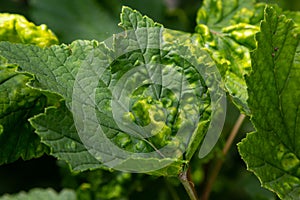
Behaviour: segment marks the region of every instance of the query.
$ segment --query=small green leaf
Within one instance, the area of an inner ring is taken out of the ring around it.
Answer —
[[[40,199],[47,200],[76,200],[76,193],[73,191],[69,189],[65,189],[58,193],[52,189],[43,189],[35,188],[37,189],[33,189],[26,193],[27,192],[21,192],[17,194],[13,194],[13,195],[6,194],[0,197],[0,200],[42,200]]]
[[[252,71],[247,79],[249,98],[248,102],[252,116],[251,120],[254,124],[257,131],[253,133],[248,134],[246,138],[238,145],[240,154],[247,164],[248,169],[256,174],[264,187],[276,193],[282,199],[298,199],[300,195],[300,147],[300,126],[300,92],[299,88],[300,82],[300,30],[291,19],[287,19],[285,15],[279,15],[273,7],[269,6],[266,9],[265,18],[261,25],[261,30],[256,36],[258,45],[256,50],[251,54],[252,66]]]

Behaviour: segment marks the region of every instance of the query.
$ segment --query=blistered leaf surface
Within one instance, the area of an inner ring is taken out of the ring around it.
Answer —
[[[0,40],[3,41],[8,41],[12,42],[30,44],[34,44],[41,47],[49,46],[54,44],[58,44],[58,40],[51,30],[45,25],[36,26],[36,25],[30,22],[24,17],[20,15],[14,14],[1,13],[0,16]]]
[[[251,66],[249,50],[255,48],[256,44],[254,38],[255,33],[259,30],[258,24],[263,18],[263,14],[264,4],[255,4],[255,0],[205,0],[202,7],[198,10],[196,32],[200,34],[198,41],[211,53],[211,55],[218,65],[220,71],[224,79],[226,88],[232,98],[234,103],[239,107],[242,112],[249,114],[249,110],[246,102],[248,97],[246,84],[243,76],[249,73]]]
[[[176,175],[182,170],[182,166],[189,161],[203,139],[208,126],[210,115],[210,97],[206,83],[210,85],[219,85],[217,75],[211,70],[212,76],[205,81],[202,76],[214,66],[208,55],[202,49],[196,50],[179,42],[174,44],[164,41],[162,35],[172,33],[165,31],[161,25],[156,23],[152,20],[124,6],[121,16],[121,26],[126,30],[126,34],[119,34],[104,43],[99,43],[95,41],[76,41],[69,45],[52,46],[42,49],[36,46],[29,46],[6,43],[0,44],[1,54],[12,63],[17,63],[21,69],[36,76],[36,81],[32,82],[32,87],[59,94],[65,100],[64,105],[48,108],[44,114],[38,115],[31,119],[31,123],[37,131],[43,142],[51,147],[51,154],[70,163],[73,170],[83,170],[102,167],[101,161],[113,163],[117,162],[120,169],[147,171],[161,165],[165,166],[174,163],[153,173],[160,175]],[[197,52],[197,56],[193,56],[193,52]],[[169,158],[169,154],[177,155]],[[182,158],[186,152],[186,159]],[[164,151],[159,150],[165,146]]]

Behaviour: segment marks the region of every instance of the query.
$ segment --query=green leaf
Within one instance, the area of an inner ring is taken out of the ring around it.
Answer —
[[[72,114],[65,106],[64,102],[61,102],[61,104],[58,108],[56,107],[48,107],[45,112],[45,113],[37,115],[30,119],[31,124],[35,129],[37,133],[41,138],[43,143],[47,145],[52,149],[50,153],[59,159],[66,161],[69,163],[73,170],[78,171],[88,170],[88,169],[101,167],[101,163],[89,153],[85,147],[82,143],[75,126]]]
[[[45,24],[38,26],[26,20],[26,18],[20,15],[14,14],[0,13],[0,41],[8,41],[12,42],[29,44],[33,44],[37,45],[41,47],[49,46],[53,44],[57,44],[58,40],[51,30],[49,30]]]
[[[295,23],[299,25],[300,23],[300,13],[295,11],[285,11],[282,13],[288,17],[286,18],[288,18],[292,19]]]
[[[64,95],[69,105],[72,97],[72,89],[77,71],[81,64],[82,60],[86,57],[88,50],[93,49],[93,42],[78,41],[68,46],[64,45],[47,48],[42,49],[36,46],[17,45],[12,49],[16,54],[15,58],[24,58],[28,56],[28,60],[21,59],[17,61],[14,59],[4,56],[11,62],[16,62],[25,69],[36,75],[36,81],[32,82],[32,86],[42,90]],[[95,162],[95,158],[84,152],[83,148],[75,142],[79,140],[72,115],[63,105],[58,104],[54,107],[48,108],[44,114],[38,115],[31,119],[31,123],[35,127],[43,142],[51,147],[51,154],[60,159],[64,159],[71,165],[74,170],[88,170]],[[62,116],[65,120],[60,119]],[[69,128],[73,126],[73,130]],[[76,158],[72,159],[74,155]],[[56,125],[61,124],[61,126]]]
[[[65,189],[58,193],[52,189],[41,189],[37,188],[31,190],[27,193],[25,192],[21,192],[17,194],[13,194],[13,195],[6,194],[1,197],[0,196],[0,200],[25,200],[23,199],[30,200],[41,200],[39,199],[48,200],[76,200],[76,193],[73,191],[69,189]]]
[[[203,0],[203,6],[198,10],[196,32],[200,35],[198,40],[211,54],[211,55],[218,65],[219,69],[222,74],[227,90],[233,101],[241,111],[249,115],[249,109],[246,102],[248,97],[246,84],[244,79],[244,75],[249,73],[251,66],[249,50],[255,48],[255,44],[254,35],[259,29],[258,25],[259,21],[263,19],[263,14],[264,4],[255,4],[255,0]]]
[[[0,143],[1,147],[0,156],[0,164],[12,162],[20,158],[27,160],[32,158],[41,156],[43,153],[48,151],[48,148],[44,145],[40,143],[40,139],[34,132],[27,120],[34,115],[43,111],[43,107],[47,104],[46,96],[39,91],[33,89],[25,85],[34,77],[30,75],[22,73],[17,73],[17,66],[8,64],[2,58],[0,66],[0,90],[1,94],[0,103]],[[22,16],[14,14],[0,14],[0,41],[8,41],[16,43],[28,43],[37,45],[43,47],[58,43],[58,41],[56,37],[45,25],[37,26],[30,22],[29,22]]]
[[[42,93],[45,91],[55,92],[59,94],[68,94],[72,92],[72,86],[76,70],[73,66],[76,61],[80,65],[80,59],[85,55],[83,54],[85,42],[78,42],[69,47],[64,45],[60,46],[53,46],[50,48],[46,48],[43,50],[36,46],[28,46],[28,48],[32,48],[30,52],[32,61],[27,62],[25,59],[24,62],[19,62],[20,65],[31,67],[31,72],[37,74],[36,81],[31,83],[36,87],[43,90]],[[85,170],[90,168],[93,163],[97,163],[94,158],[87,153],[83,152],[79,145],[74,145],[74,141],[81,140],[77,138],[74,139],[74,133],[68,128],[73,126],[73,131],[77,134],[72,116],[64,106],[56,103],[57,110],[53,107],[46,109],[47,116],[42,114],[36,116],[30,121],[37,130],[45,144],[55,146],[51,148],[52,154],[59,158],[68,161],[75,170]],[[66,61],[71,52],[70,48],[74,48],[74,56],[77,59],[71,59],[62,66],[63,70],[59,71],[58,70],[62,62]],[[27,88],[29,94],[33,94],[34,90],[24,85],[29,82],[29,78],[24,81],[22,87]],[[69,79],[70,87],[65,87],[65,80],[57,81],[56,78],[61,78],[60,75],[67,80]],[[19,92],[17,93],[20,99],[25,99],[23,95],[28,96],[28,94],[23,92]],[[66,123],[59,126],[61,129],[58,136],[54,134],[57,130],[58,126],[61,122]],[[19,56],[24,55],[25,48],[17,50]],[[74,74],[70,73],[64,74],[61,73],[66,70],[70,72],[74,69]],[[13,149],[14,146],[7,143],[5,148],[9,148]],[[67,140],[63,140],[66,131],[69,136]],[[74,154],[74,151],[73,147],[79,150],[78,154]],[[50,66],[46,65],[44,61],[49,59]],[[25,141],[20,144],[27,146],[29,143]],[[65,117],[66,120],[57,121],[57,119],[61,119],[61,117]],[[8,87],[3,87],[3,89],[16,87],[15,85]],[[10,140],[17,142],[19,140],[14,140],[14,137],[10,137]],[[78,159],[72,159],[74,155],[78,155]],[[30,109],[32,109],[32,106],[36,106],[34,101],[31,106]],[[57,149],[61,149],[62,146],[62,152],[58,152]],[[34,115],[27,116],[26,120]],[[28,124],[26,125],[32,130],[31,126]],[[92,46],[87,45],[87,48],[92,48]],[[46,129],[50,134],[45,134]],[[55,53],[55,55],[51,58],[51,54]],[[21,73],[13,72],[17,75]],[[66,99],[71,99],[69,95]],[[37,94],[41,95],[41,91]],[[38,137],[34,133],[34,137]],[[3,153],[8,154],[4,150]],[[13,103],[15,101],[8,101]],[[55,138],[59,141],[54,140]]]
[[[111,36],[112,34],[120,31],[117,26],[117,16],[112,15],[109,10],[107,10],[94,0],[74,0],[71,2],[68,0],[33,0],[29,2],[31,10],[30,11],[31,16],[36,23],[45,23],[54,30],[62,42],[69,43],[77,39],[90,39],[103,40]]]
[[[216,101],[220,101],[218,88],[220,84],[218,74],[214,72],[214,66],[213,62],[205,51],[198,49],[197,56],[193,56],[192,51],[196,52],[195,48],[176,43],[169,43],[163,40],[164,30],[161,25],[133,10],[124,6],[121,16],[121,26],[126,30],[126,34],[119,34],[101,44],[94,41],[75,41],[70,46],[62,45],[42,49],[36,46],[21,45],[6,43],[0,43],[1,54],[12,63],[18,63],[24,71],[35,74],[36,80],[31,86],[61,95],[65,99],[66,107],[60,106],[47,109],[46,113],[37,116],[31,119],[31,123],[35,127],[43,142],[51,147],[51,154],[70,163],[74,170],[103,167],[99,160],[106,166],[128,171],[150,172],[157,168],[155,174],[162,175],[177,176],[185,164],[189,161],[203,139],[207,130],[211,111],[210,103],[211,99],[209,92],[216,93]],[[208,71],[212,75],[206,78]]]
[[[209,0],[205,0],[202,7],[199,9],[197,17],[197,24],[206,24],[211,27],[212,27],[217,31],[221,31],[225,27],[233,25],[240,23],[254,24],[259,23],[262,17],[261,11],[263,4],[255,4],[256,0],[227,0],[229,1],[221,0],[215,0],[217,1]]]
[[[300,66],[299,62],[300,56],[300,29],[292,20],[288,19],[283,15],[279,15],[273,7],[267,7],[264,21],[261,24],[261,30],[256,36],[258,47],[251,55],[252,61],[252,71],[249,77],[247,77],[247,83],[249,95],[248,103],[251,110],[252,120],[257,131],[249,134],[238,146],[241,155],[247,164],[248,169],[256,174],[264,187],[276,193],[281,199],[298,199],[300,195],[300,159],[300,137],[300,130],[299,126],[300,122],[300,92],[299,88],[300,82]]]
[[[25,160],[40,156],[47,150],[46,146],[41,144],[38,136],[34,133],[32,128],[26,120],[38,112],[42,112],[45,102],[45,98],[41,93],[26,86],[26,83],[32,79],[32,76],[15,72],[17,66],[1,64],[0,69],[0,91],[1,95],[0,102],[0,124],[2,127],[0,131],[0,144],[1,148],[0,155],[0,164],[13,162],[14,161],[21,157]]]

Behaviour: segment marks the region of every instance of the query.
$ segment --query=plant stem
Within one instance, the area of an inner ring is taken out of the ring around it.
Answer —
[[[194,184],[191,179],[190,174],[190,168],[187,168],[189,169],[183,171],[183,172],[180,173],[178,177],[181,182],[183,185],[191,200],[199,200],[197,193],[194,187]]]
[[[227,154],[243,122],[245,118],[245,115],[241,113],[235,124],[230,134],[222,151],[222,157],[218,159],[212,171],[212,173],[209,178],[203,193],[202,198],[204,200],[208,200],[210,195],[213,184],[214,183],[223,164],[224,160],[224,158]]]

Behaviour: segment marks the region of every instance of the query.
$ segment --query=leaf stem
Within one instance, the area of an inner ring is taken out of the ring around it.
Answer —
[[[178,177],[185,189],[189,196],[191,200],[199,200],[197,193],[195,189],[194,184],[191,179],[190,172],[190,168],[187,168],[187,170],[184,170],[184,171],[180,173]]]
[[[213,169],[211,174],[208,180],[202,196],[202,199],[204,200],[208,200],[210,195],[213,184],[215,181],[223,164],[224,160],[224,158],[227,154],[243,122],[246,116],[244,114],[240,114],[240,115],[235,124],[230,134],[222,151],[222,157],[218,159],[216,164]]]
[[[227,154],[239,130],[246,116],[244,114],[240,114],[240,115],[235,124],[227,140],[222,152],[224,156]]]

